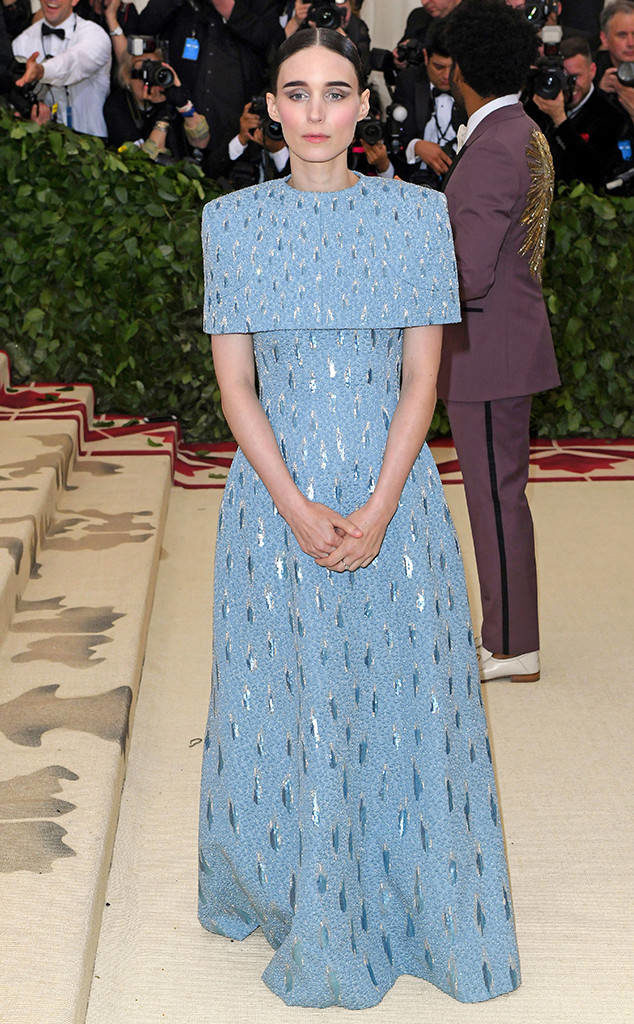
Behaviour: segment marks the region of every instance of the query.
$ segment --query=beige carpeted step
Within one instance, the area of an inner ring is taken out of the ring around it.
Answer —
[[[0,639],[4,636],[13,615],[16,602],[22,594],[38,558],[44,536],[54,516],[58,499],[64,492],[77,452],[77,423],[72,420],[43,420],[19,420],[0,422]]]
[[[112,458],[79,458],[71,473],[38,558],[37,576],[30,578],[0,649],[0,946],[3,951],[0,973],[0,1021],[4,1024],[81,1024],[84,1018],[125,769],[126,747],[140,676],[170,487],[169,459],[119,456]]]
[[[173,490],[146,658],[86,1024],[324,1024],[428,1024],[632,1024],[634,926],[626,908],[632,904],[631,681],[633,670],[631,580],[634,568],[631,534],[633,483],[537,484],[529,489],[536,523],[541,590],[543,673],[539,684],[490,683],[484,688],[510,868],[523,979],[518,991],[481,1004],[461,1004],[419,979],[403,976],[378,1006],[364,1011],[288,1007],[268,990],[259,977],[274,953],[258,929],[242,943],[205,932],[197,921],[197,822],[202,744],[210,691],[211,565],[219,496],[213,492]],[[463,548],[474,615],[478,622],[473,555],[462,486],[446,490]]]

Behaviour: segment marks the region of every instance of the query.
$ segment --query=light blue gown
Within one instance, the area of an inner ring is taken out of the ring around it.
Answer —
[[[498,801],[459,546],[432,456],[425,444],[411,471],[377,559],[368,568],[341,574],[325,570],[303,553],[256,473],[238,449],[228,478],[219,519],[215,562],[212,690],[203,753],[199,834],[199,920],[208,931],[241,940],[259,926],[275,951],[261,978],[289,1005],[360,1008],[376,1005],[402,973],[421,977],[462,1002],[480,1001],[511,991],[520,984],[520,969]],[[362,177],[354,186],[335,193],[299,192],[282,179],[223,197],[204,207],[205,329],[210,333],[253,333],[261,400],[293,479],[304,494],[347,515],[366,501],[379,476],[389,424],[398,399],[403,326],[460,320],[454,255],[444,196],[407,184]]]

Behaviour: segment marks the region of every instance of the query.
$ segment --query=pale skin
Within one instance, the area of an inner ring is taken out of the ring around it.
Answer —
[[[437,325],[404,329],[402,389],[389,429],[382,467],[375,489],[366,502],[347,517],[320,503],[309,500],[294,483],[279,450],[271,425],[257,397],[252,338],[250,334],[212,335],[212,351],[224,415],[239,446],[267,488],[280,514],[290,527],[301,549],[321,566],[339,572],[366,567],[377,557],[388,525],[397,508],[403,486],[426,437],[436,401],[436,380],[441,351],[442,326]],[[281,66],[275,94],[266,94],[270,116],[281,123],[290,152],[291,176],[288,184],[298,190],[333,192],[353,186],[359,178],[347,167],[347,149],[354,135],[356,122],[367,115],[369,91],[360,92],[354,67],[347,59],[322,47],[310,47],[288,58]]]

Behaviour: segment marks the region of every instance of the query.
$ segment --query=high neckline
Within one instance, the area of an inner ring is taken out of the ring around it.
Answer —
[[[311,190],[299,189],[294,186],[289,184],[290,179],[292,175],[289,175],[282,180],[284,185],[290,190],[300,195],[334,196],[350,192],[356,189],[361,185],[362,181],[366,176],[362,175],[357,171],[353,171],[357,176],[357,181],[353,184],[342,189],[328,190]]]

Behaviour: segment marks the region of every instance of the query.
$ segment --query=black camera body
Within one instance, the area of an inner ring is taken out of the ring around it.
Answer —
[[[27,63],[14,58],[2,76],[0,91],[5,95],[9,103],[22,119],[29,120],[33,105],[37,104],[37,87],[35,83],[30,83],[19,88],[15,83],[26,73]]]
[[[310,8],[307,15],[307,21],[312,22],[318,28],[324,28],[337,29],[342,26],[344,16],[341,3],[337,3],[336,0],[320,0],[320,2],[313,3]]]
[[[145,60],[140,66],[131,70],[131,78],[142,80],[144,84],[150,88],[155,86],[161,89],[168,88],[173,85],[175,78],[174,74],[171,69],[159,61]]]
[[[538,59],[535,67],[530,69],[527,81],[527,91],[530,96],[536,95],[548,100],[554,99],[563,91],[564,101],[568,105],[572,98],[576,77],[565,70],[563,58],[560,51],[561,29],[557,26],[550,26],[542,30],[543,46],[543,56]]]
[[[260,118],[262,128],[265,135],[270,139],[274,141],[283,141],[283,135],[282,125],[278,122],[272,120],[268,114],[265,94],[251,98],[250,109],[252,113]]]
[[[524,6],[524,11],[527,18],[537,29],[541,29],[547,22],[551,15],[557,15],[559,5],[558,0],[538,0],[538,2],[526,2]]]
[[[376,145],[384,140],[384,128],[382,122],[372,117],[368,117],[361,120],[357,123],[356,136],[359,142],[364,142],[368,145],[372,146]]]
[[[414,38],[398,44],[397,49],[397,57],[400,62],[405,64],[409,67],[419,67],[425,63],[425,47],[423,42],[418,39]]]
[[[548,100],[554,99],[563,91],[565,104],[570,103],[574,89],[576,76],[570,74],[565,70],[561,57],[549,58],[545,56],[539,59],[535,68],[531,68],[527,81],[527,88],[530,96],[536,95]]]

